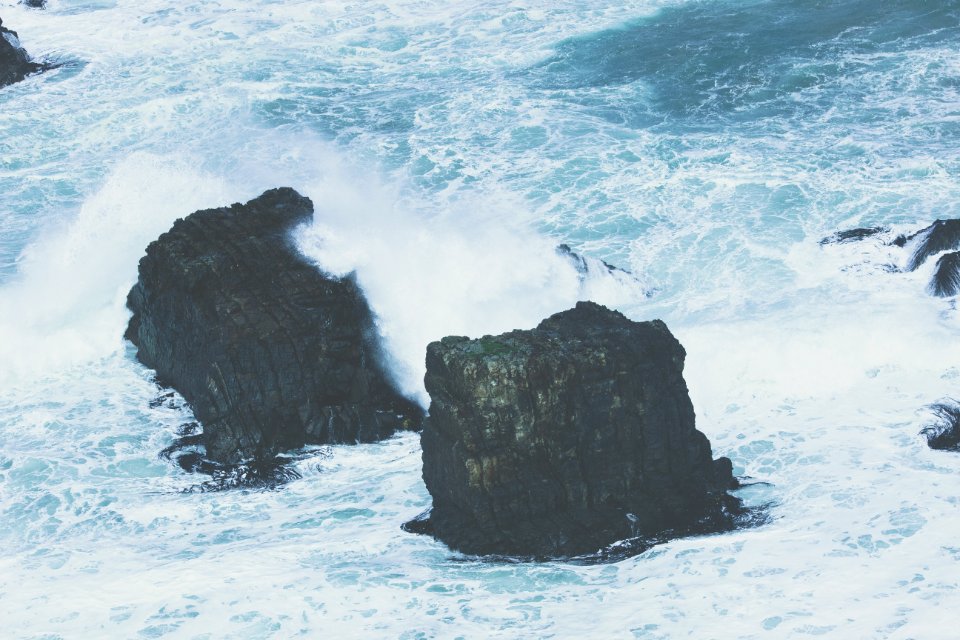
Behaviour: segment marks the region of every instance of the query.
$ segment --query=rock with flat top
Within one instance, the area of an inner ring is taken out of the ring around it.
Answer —
[[[551,316],[534,329],[481,338],[448,337],[428,345],[425,383],[432,402],[422,435],[424,481],[433,498],[432,510],[405,528],[429,534],[465,553],[542,557],[560,557],[592,553],[623,539],[723,530],[732,527],[740,502],[726,492],[736,484],[728,458],[713,459],[708,438],[696,429],[694,412],[682,374],[685,351],[662,321],[634,322],[619,313],[590,302],[581,302],[573,309]]]

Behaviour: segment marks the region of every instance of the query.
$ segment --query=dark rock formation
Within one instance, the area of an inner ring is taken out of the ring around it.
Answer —
[[[889,231],[887,227],[870,227],[866,228],[857,228],[835,232],[835,233],[820,240],[819,244],[823,245],[830,244],[839,244],[859,241]]]
[[[936,404],[931,407],[936,419],[935,423],[927,426],[921,432],[927,439],[930,448],[941,450],[960,451],[960,405],[955,401],[948,401]]]
[[[931,225],[911,235],[906,237],[904,244],[911,247],[912,252],[906,268],[911,271],[915,270],[933,255],[945,251],[954,251],[960,249],[960,220],[950,219],[948,220],[937,220]]]
[[[46,5],[46,0],[20,0],[20,3],[31,8],[44,9]]]
[[[175,222],[172,228],[149,246],[139,265],[139,280],[129,293],[127,305],[134,312],[125,335],[138,347],[138,360],[156,370],[158,381],[181,392],[203,426],[202,442],[208,457],[219,463],[235,463],[251,458],[263,460],[281,451],[311,443],[374,442],[402,428],[419,427],[423,412],[392,389],[380,367],[371,311],[353,278],[336,279],[323,275],[296,250],[288,236],[293,226],[312,220],[312,202],[290,189],[273,189],[246,204],[197,212]]]
[[[932,294],[939,297],[949,297],[957,295],[960,291],[960,252],[950,252],[940,257],[937,262],[935,271],[929,288]]]
[[[591,263],[595,263],[600,265],[609,273],[613,273],[617,272],[630,273],[626,271],[601,260],[589,260],[577,253],[567,244],[561,244],[556,247],[556,253],[568,260],[582,277],[586,277],[594,267]]]
[[[921,230],[911,234],[901,234],[888,241],[888,245],[902,248],[909,251],[905,269],[913,272],[935,255],[949,251],[938,259],[933,278],[928,286],[929,293],[939,297],[951,297],[960,293],[960,228],[960,220],[955,219],[939,220]],[[856,241],[888,232],[888,227],[872,227],[841,231],[821,240],[821,245]],[[888,270],[892,272],[901,271],[898,267],[890,265]]]
[[[4,27],[0,18],[0,87],[21,81],[28,75],[45,69],[44,65],[33,62],[28,54],[22,47],[16,32]]]
[[[456,549],[467,553],[551,557],[590,553],[619,540],[668,532],[706,532],[730,528],[740,502],[725,492],[736,485],[729,459],[713,460],[708,439],[696,429],[694,412],[682,374],[685,351],[661,321],[637,323],[596,303],[581,302],[573,309],[547,318],[535,329],[473,340],[453,336],[428,345],[425,382],[432,401],[422,436],[424,480],[433,498],[433,511],[404,527],[412,531],[429,533]]]

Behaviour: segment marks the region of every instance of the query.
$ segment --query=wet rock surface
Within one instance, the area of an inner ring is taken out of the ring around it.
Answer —
[[[902,249],[905,253],[901,267],[891,265],[887,270],[892,272],[905,271],[915,271],[934,257],[939,255],[934,269],[932,278],[927,288],[930,294],[940,297],[952,297],[960,294],[960,231],[960,219],[939,219],[930,225],[918,231],[889,238],[890,229],[886,227],[872,227],[851,229],[837,232],[821,240],[820,245],[841,244],[875,238],[885,239],[884,244]]]
[[[27,75],[44,70],[46,66],[33,62],[21,44],[17,32],[5,27],[1,18],[0,21],[0,87],[15,83],[24,79]]]
[[[887,232],[889,229],[885,227],[867,227],[863,228],[857,228],[839,231],[831,235],[820,240],[820,245],[835,244],[840,244],[858,241]]]
[[[960,252],[950,252],[940,257],[937,261],[933,277],[930,284],[930,292],[934,295],[940,297],[951,297],[960,293]]]
[[[934,405],[930,407],[934,415],[934,422],[925,427],[921,433],[927,440],[929,447],[933,449],[952,451],[960,451],[960,403],[954,400],[948,400]]]
[[[952,251],[960,249],[960,220],[937,220],[931,225],[905,238],[904,245],[911,249],[911,254],[906,268],[910,271],[915,270],[935,254],[945,251]]]
[[[728,458],[713,459],[708,438],[694,427],[695,415],[682,374],[685,351],[661,321],[635,323],[617,312],[587,301],[543,321],[536,329],[477,339],[450,337],[428,345],[426,387],[431,397],[430,411],[422,435],[424,480],[433,498],[433,511],[404,526],[409,531],[431,534],[453,548],[467,553],[538,557],[566,557],[595,552],[622,539],[658,538],[669,532],[695,533],[731,529],[741,504],[726,492],[737,485]]]
[[[289,236],[292,227],[312,220],[313,204],[291,189],[274,189],[243,205],[199,211],[175,222],[172,228],[150,244],[139,265],[139,278],[126,300],[133,314],[125,335],[138,347],[137,359],[156,371],[158,382],[178,390],[190,404],[204,431],[196,440],[203,446],[205,458],[222,465],[249,460],[270,460],[279,452],[309,444],[372,442],[391,435],[395,430],[420,427],[422,410],[395,392],[380,366],[372,314],[354,279],[327,277],[297,251]]]

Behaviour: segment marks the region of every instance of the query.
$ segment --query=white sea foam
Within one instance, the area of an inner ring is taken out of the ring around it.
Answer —
[[[46,375],[62,368],[97,360],[122,349],[121,336],[126,317],[125,296],[136,279],[136,265],[147,244],[170,226],[174,219],[196,209],[222,205],[229,199],[223,182],[211,176],[199,174],[185,161],[173,161],[148,154],[137,154],[119,164],[98,192],[89,198],[70,221],[49,230],[23,251],[19,261],[20,275],[0,289],[0,384],[8,384],[25,376]]]
[[[645,296],[642,283],[622,272],[609,271],[592,258],[586,273],[580,273],[569,257],[558,252],[556,241],[533,232],[522,212],[495,198],[473,198],[438,216],[397,206],[397,193],[333,170],[308,190],[317,208],[315,223],[298,232],[299,248],[325,271],[341,276],[354,272],[373,309],[393,373],[402,391],[427,406],[429,399],[423,386],[426,344],[449,335],[479,336],[535,326],[545,317],[573,306],[578,300],[589,299],[615,307],[637,302]]]
[[[65,67],[0,90],[0,591],[2,633],[16,637],[334,637],[783,638],[952,638],[957,596],[957,455],[928,450],[918,434],[929,402],[957,393],[960,321],[954,303],[925,295],[932,262],[913,273],[891,272],[903,253],[878,241],[820,246],[817,240],[841,228],[882,224],[900,233],[960,213],[955,136],[960,55],[954,42],[898,42],[877,52],[830,47],[811,57],[791,53],[792,72],[813,80],[789,95],[797,110],[751,121],[738,111],[688,127],[644,129],[629,124],[657,95],[644,79],[581,89],[543,90],[529,75],[565,38],[582,37],[680,2],[439,2],[415,0],[179,3],[156,0],[51,0],[43,13],[9,3],[2,15],[32,55],[69,62]],[[179,215],[247,199],[283,183],[314,199],[317,223],[300,235],[301,246],[327,270],[355,271],[376,310],[401,384],[420,400],[423,345],[447,333],[480,334],[527,326],[585,296],[610,302],[638,320],[662,316],[689,352],[685,371],[701,429],[741,473],[772,484],[749,488],[753,501],[775,500],[772,522],[758,529],[672,542],[612,566],[466,562],[430,539],[401,532],[398,525],[429,506],[415,434],[297,462],[303,478],[275,491],[190,492],[201,480],[156,457],[190,413],[172,406],[150,406],[158,391],[123,345],[124,299],[144,247]],[[556,242],[631,269],[642,280],[638,287],[603,274],[586,282],[553,250]]]

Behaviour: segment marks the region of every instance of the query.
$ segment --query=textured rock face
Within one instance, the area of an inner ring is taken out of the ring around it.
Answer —
[[[661,321],[638,323],[594,303],[579,303],[576,308],[547,318],[535,329],[474,340],[452,336],[428,345],[426,387],[432,399],[422,436],[424,479],[434,501],[429,519],[407,524],[409,530],[429,532],[452,547],[468,553],[537,556],[563,556],[589,553],[623,538],[658,535],[670,529],[713,531],[729,527],[738,501],[725,492],[736,484],[729,459],[712,460],[709,440],[694,427],[694,412],[682,374],[685,351]]]
[[[940,297],[951,297],[960,293],[960,252],[955,251],[943,255],[938,259],[932,280],[929,287],[930,292],[934,295]]]
[[[22,47],[16,33],[2,26],[2,19],[0,19],[0,87],[21,81],[28,75],[43,69],[43,65],[32,62],[28,54]]]
[[[930,283],[927,288],[932,295],[940,297],[952,297],[960,294],[960,224],[960,219],[938,219],[931,225],[911,234],[901,234],[892,239],[887,239],[883,244],[899,247],[905,250],[905,271],[915,271],[939,254]],[[835,244],[858,241],[877,236],[881,237],[889,233],[889,227],[872,227],[840,231],[820,241],[821,245]],[[888,271],[900,271],[896,266],[890,266]]]
[[[932,225],[905,238],[904,243],[910,245],[913,250],[906,268],[912,272],[934,255],[940,252],[960,249],[960,220],[936,220]]]
[[[191,404],[204,429],[202,439],[208,457],[224,464],[268,457],[279,451],[310,443],[375,442],[401,428],[419,427],[423,412],[394,391],[378,365],[372,315],[354,280],[327,278],[297,252],[288,235],[293,226],[312,219],[312,202],[290,189],[274,189],[243,205],[194,212],[150,244],[139,266],[139,279],[128,295],[128,307],[134,312],[125,335],[138,347],[138,360],[156,370],[159,382],[177,389]]]

